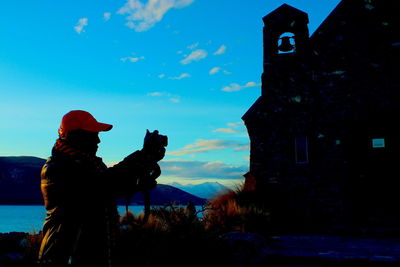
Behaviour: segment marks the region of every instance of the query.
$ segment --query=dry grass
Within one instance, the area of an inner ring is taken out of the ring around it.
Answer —
[[[270,214],[264,206],[258,203],[263,203],[258,200],[259,196],[253,191],[242,190],[242,188],[237,188],[217,197],[210,202],[208,210],[205,212],[203,221],[207,230],[209,230],[220,233],[233,231],[248,232],[253,232],[265,234],[269,233]]]
[[[130,211],[122,216],[120,221],[122,232],[128,232],[133,230],[142,229],[147,231],[151,231],[156,233],[163,232],[169,232],[187,230],[195,228],[202,228],[201,223],[195,213],[185,207],[177,206],[173,204],[169,204],[164,206],[158,207],[153,207],[149,217],[147,223],[143,222],[144,215],[141,213],[136,216]]]

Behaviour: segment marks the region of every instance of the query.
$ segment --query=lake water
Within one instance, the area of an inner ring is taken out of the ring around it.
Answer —
[[[45,210],[43,206],[29,205],[31,206],[17,205],[0,205],[0,233],[17,232],[22,232],[37,233],[42,229],[42,225],[44,221],[46,214]],[[143,206],[129,206],[129,210],[131,210],[134,214],[138,214],[143,211]],[[119,213],[122,215],[125,213],[125,206],[118,206]],[[199,207],[195,207],[198,209]]]

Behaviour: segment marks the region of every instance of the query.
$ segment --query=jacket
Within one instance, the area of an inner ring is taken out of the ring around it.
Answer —
[[[43,167],[41,173],[41,189],[47,214],[43,228],[44,235],[39,254],[39,261],[42,266],[65,266],[69,263],[75,266],[105,266],[109,267],[117,265],[116,244],[118,232],[118,216],[116,198],[127,196],[139,191],[142,178],[146,177],[149,173],[154,171],[154,164],[146,162],[146,155],[141,151],[135,152],[113,167],[107,168],[100,157],[88,158],[53,150],[52,154]]]

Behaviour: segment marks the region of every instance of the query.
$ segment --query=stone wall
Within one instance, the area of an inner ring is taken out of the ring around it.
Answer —
[[[278,54],[272,44],[271,38],[279,36],[279,31],[291,31],[297,36],[309,33],[304,30],[296,32],[296,29],[304,29],[299,23],[307,24],[304,13],[287,5],[281,7],[264,18],[265,27],[264,34],[264,54],[264,71],[262,78],[262,95],[243,117],[248,130],[251,144],[250,171],[257,179],[258,189],[266,192],[266,201],[270,204],[278,226],[286,231],[309,231],[333,229],[343,227],[390,227],[400,224],[400,215],[396,214],[395,205],[400,202],[396,188],[398,171],[396,159],[400,148],[400,134],[396,126],[400,113],[400,67],[398,66],[400,51],[400,17],[400,3],[393,0],[385,1],[343,0],[308,41],[301,37],[294,53]],[[308,162],[301,164],[296,163],[295,139],[299,136],[307,136]],[[385,148],[372,148],[373,138],[385,139]]]

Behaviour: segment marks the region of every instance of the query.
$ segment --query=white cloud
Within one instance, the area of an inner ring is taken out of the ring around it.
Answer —
[[[260,86],[262,85],[260,83],[250,82],[245,83],[247,84],[241,85],[240,85],[236,83],[232,83],[228,86],[223,87],[221,90],[227,92],[234,92],[239,91],[245,88]]]
[[[191,77],[191,75],[187,73],[182,73],[181,75],[174,77],[169,77],[168,79],[176,80],[180,80],[186,78]]]
[[[223,74],[228,75],[232,73],[226,70],[224,70],[219,67],[213,67],[209,72],[210,75],[214,75],[214,74],[222,72]]]
[[[186,47],[189,49],[192,50],[198,47],[199,43],[200,42],[197,42],[192,44]]]
[[[205,50],[199,49],[192,52],[182,60],[179,62],[184,65],[185,65],[190,63],[194,61],[198,61],[205,58],[207,56],[207,52]]]
[[[104,12],[103,15],[103,19],[106,21],[110,20],[111,16],[111,13],[109,12]]]
[[[177,156],[196,153],[206,152],[215,150],[228,149],[232,149],[236,151],[240,151],[242,147],[247,146],[249,145],[241,143],[235,141],[225,140],[218,140],[220,139],[210,140],[198,139],[194,144],[190,144],[183,147],[182,149],[168,152],[168,154]]]
[[[213,55],[217,55],[224,54],[226,52],[226,48],[228,48],[224,45],[221,45],[217,51],[213,53],[215,54]]]
[[[134,62],[138,62],[139,60],[143,60],[144,58],[144,56],[140,56],[142,57],[124,57],[119,59],[123,62],[127,62],[126,61],[134,63]]]
[[[165,74],[159,74],[158,77],[159,78],[161,79],[165,77]]]
[[[126,20],[129,21],[125,24],[130,28],[131,28],[138,32],[142,32],[147,30],[153,27],[157,23],[162,20],[164,16],[170,9],[175,8],[183,8],[192,4],[195,0],[148,0],[147,3],[143,3],[139,0],[127,0],[124,6],[119,9],[117,13],[123,15],[127,15]]]
[[[77,24],[74,28],[77,33],[80,34],[83,32],[85,32],[84,28],[88,25],[88,18],[80,18],[77,23]]]
[[[153,93],[149,93],[146,95],[153,97],[161,97],[168,98],[168,102],[169,101],[173,103],[180,103],[180,96],[171,94],[167,92],[151,92]]]
[[[153,92],[151,93],[146,94],[149,96],[161,96],[165,94],[166,93],[158,92]]]
[[[210,75],[213,75],[219,72],[220,71],[220,67],[213,67],[209,72]]]

